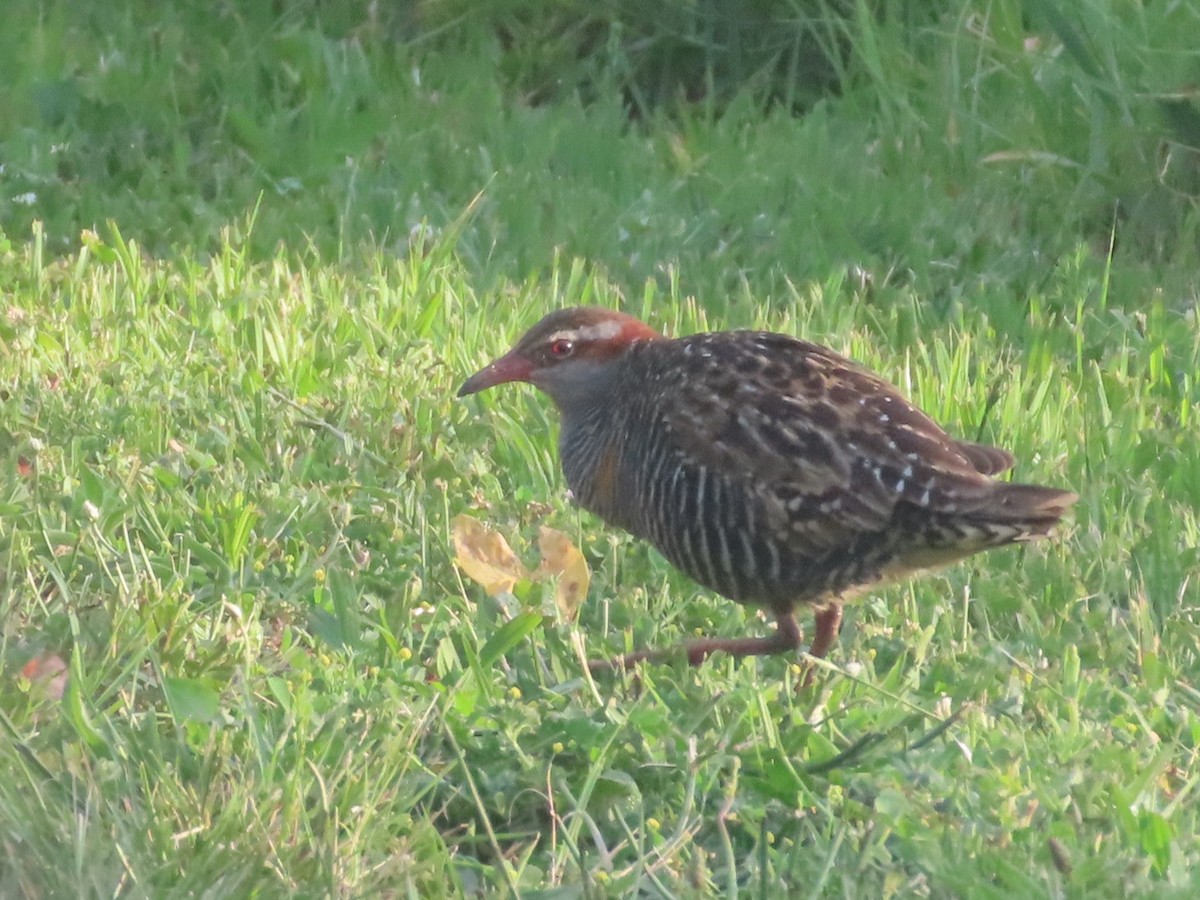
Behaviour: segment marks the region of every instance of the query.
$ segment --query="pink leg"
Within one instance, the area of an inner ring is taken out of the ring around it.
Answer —
[[[792,610],[776,610],[778,627],[773,635],[756,638],[705,638],[683,643],[690,666],[698,665],[710,654],[716,652],[726,652],[736,656],[765,655],[798,649],[802,642],[802,633]],[[609,659],[590,660],[588,665],[591,672],[629,668],[638,662],[645,661],[655,662],[670,658],[678,652],[678,647],[639,651]]]
[[[837,638],[842,618],[842,607],[838,604],[833,604],[817,612],[814,617],[815,631],[809,654],[818,658],[824,658]]]
[[[842,606],[835,603],[815,613],[814,619],[814,636],[809,651],[809,655],[818,658],[824,658],[837,638],[842,618]],[[807,666],[808,670],[802,683],[802,687],[809,687],[814,679],[815,667]]]

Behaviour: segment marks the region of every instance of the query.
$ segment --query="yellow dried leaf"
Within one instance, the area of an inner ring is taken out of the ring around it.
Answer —
[[[574,621],[586,597],[590,583],[590,571],[583,555],[562,532],[543,526],[539,532],[539,548],[543,558],[539,568],[539,575],[557,577],[555,600],[563,621],[570,622]]]
[[[462,514],[455,517],[451,524],[456,563],[468,577],[483,587],[491,595],[512,591],[517,582],[531,577],[529,572],[512,550],[503,536],[469,515]]]

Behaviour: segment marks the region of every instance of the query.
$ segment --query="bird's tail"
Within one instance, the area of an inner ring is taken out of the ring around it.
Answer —
[[[1036,485],[995,482],[995,491],[987,504],[974,511],[971,517],[981,524],[989,523],[1001,530],[1015,529],[1010,539],[1015,541],[1036,539],[1047,536],[1067,511],[1079,498],[1075,493],[1055,488]]]
[[[982,492],[969,504],[960,502],[954,511],[922,512],[902,530],[905,545],[900,573],[922,569],[937,568],[977,552],[1014,543],[1036,540],[1048,536],[1078,496],[1070,491],[1034,485],[992,482],[990,489]]]

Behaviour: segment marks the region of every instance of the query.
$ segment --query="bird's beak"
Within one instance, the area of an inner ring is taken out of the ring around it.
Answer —
[[[511,352],[496,360],[466,380],[457,393],[458,397],[466,396],[500,384],[516,381],[528,381],[534,366],[526,359]]]

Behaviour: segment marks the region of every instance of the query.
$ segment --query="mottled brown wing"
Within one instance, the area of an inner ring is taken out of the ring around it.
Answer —
[[[1015,459],[1009,452],[995,447],[963,441],[958,441],[955,448],[969,460],[972,465],[983,475],[997,475],[1009,470],[1015,464]]]
[[[1012,461],[1004,451],[955,441],[888,383],[849,360],[818,345],[770,333],[738,332],[719,336],[699,335],[676,342],[680,363],[672,368],[674,400],[665,416],[676,446],[698,464],[746,481],[762,498],[774,525],[789,529],[803,549],[816,553],[843,545],[853,535],[885,529],[900,501],[939,513],[968,512],[986,501],[995,487],[985,473],[1004,470]]]

